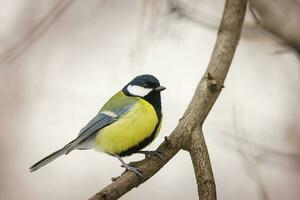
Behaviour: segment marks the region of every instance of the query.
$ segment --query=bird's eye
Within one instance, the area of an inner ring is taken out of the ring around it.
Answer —
[[[146,88],[148,86],[145,82],[144,84],[141,85]]]

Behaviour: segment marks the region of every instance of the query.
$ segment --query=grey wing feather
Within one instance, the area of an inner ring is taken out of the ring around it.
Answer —
[[[86,126],[82,128],[77,138],[67,145],[68,146],[66,151],[65,154],[67,154],[71,152],[72,150],[76,149],[78,145],[96,132],[102,128],[108,125],[113,123],[113,122],[117,121],[118,117],[113,117],[106,115],[102,113],[98,113]]]
[[[69,153],[80,145],[80,143],[87,139],[99,130],[105,127],[106,126],[111,124],[118,120],[118,118],[129,111],[130,109],[134,104],[134,102],[128,102],[128,104],[127,105],[120,108],[114,109],[113,108],[111,112],[113,112],[116,116],[113,117],[109,115],[105,114],[105,112],[99,112],[86,126],[82,128],[77,138],[65,146],[66,149],[65,154]]]

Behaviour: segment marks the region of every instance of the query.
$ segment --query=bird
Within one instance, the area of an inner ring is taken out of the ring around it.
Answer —
[[[66,155],[75,150],[84,150],[93,149],[97,151],[102,152],[115,157],[121,162],[126,171],[130,171],[141,177],[143,173],[138,169],[127,164],[121,157],[129,156],[135,153],[139,153],[143,154],[147,157],[152,155],[162,157],[161,153],[157,151],[141,151],[156,138],[160,130],[162,122],[161,92],[167,88],[160,85],[159,81],[155,76],[148,74],[144,74],[136,77],[127,84],[107,101],[96,115],[80,131],[78,135],[75,139],[68,143],[60,149],[47,156],[30,167],[31,172],[35,171],[46,165],[62,155]]]

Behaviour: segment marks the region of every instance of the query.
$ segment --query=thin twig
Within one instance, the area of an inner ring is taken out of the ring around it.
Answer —
[[[26,34],[24,38],[13,46],[9,48],[2,53],[0,55],[0,65],[3,65],[0,69],[0,71],[4,69],[10,62],[12,62],[20,56],[34,44],[39,38],[43,36],[43,35],[55,22],[58,18],[62,16],[67,9],[71,6],[74,1],[75,0],[62,0],[57,3],[49,12],[46,16],[41,19],[30,31]]]

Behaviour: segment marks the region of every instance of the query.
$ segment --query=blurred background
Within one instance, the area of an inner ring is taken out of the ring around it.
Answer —
[[[74,138],[82,127],[96,114],[105,101],[136,75],[150,73],[156,76],[167,89],[162,95],[164,120],[160,135],[147,149],[154,149],[163,141],[163,137],[171,133],[192,97],[194,90],[208,63],[216,38],[218,26],[225,2],[221,0],[194,0],[190,1],[178,0],[130,0],[123,1],[91,0],[0,0],[0,193],[0,199],[22,200],[42,199],[46,200],[87,199],[112,181],[111,178],[120,175],[123,171],[118,160],[109,156],[92,151],[76,151],[55,161],[34,173],[29,173],[29,167],[38,160],[61,147]],[[223,200],[241,199],[246,200],[279,200],[283,199],[298,200],[300,195],[300,107],[299,20],[300,8],[298,0],[252,0],[248,10],[242,36],[222,92],[205,123],[204,129],[216,182],[218,197]],[[176,200],[187,199],[197,199],[196,183],[189,155],[185,152],[179,152],[166,166],[147,182],[125,195],[122,199],[171,199]],[[143,159],[139,154],[126,158],[127,162]]]

